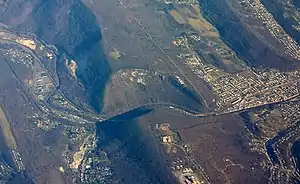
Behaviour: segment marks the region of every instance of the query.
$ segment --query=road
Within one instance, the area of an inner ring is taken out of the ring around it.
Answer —
[[[197,161],[189,155],[183,147],[177,144],[173,143],[170,144],[181,149],[184,153],[186,157],[193,165],[194,167],[198,169],[198,171],[202,176],[203,179],[204,177],[205,183],[209,184],[210,183],[207,174],[202,171],[203,169]]]
[[[230,111],[215,112],[203,113],[184,108],[175,104],[161,103],[146,104],[129,109],[125,109],[121,112],[119,112],[109,115],[104,118],[103,119],[102,115],[98,122],[104,122],[108,120],[112,119],[122,114],[135,110],[143,108],[148,109],[146,108],[152,109],[160,107],[167,107],[171,109],[176,110],[182,113],[184,113],[191,116],[200,117],[205,117],[223,115],[233,113],[240,112],[253,108],[266,105],[273,104],[280,102],[287,101],[295,98],[299,96],[299,94],[298,94],[284,100],[280,100],[272,102],[259,104],[254,106],[250,106],[246,108],[242,109],[238,109]],[[147,35],[152,38],[155,43],[160,49],[169,59],[171,63],[173,63],[176,68],[181,72],[183,76],[185,76],[178,66],[176,64],[159,45],[145,28],[144,29]],[[42,111],[39,105],[41,105],[36,102],[37,101],[30,96],[32,95],[27,95],[36,106],[37,107]],[[19,82],[23,88],[24,89],[25,88],[22,84],[21,78],[20,80],[7,62],[6,63],[10,68]],[[38,58],[31,52],[44,70],[48,71],[47,70]],[[47,75],[51,78],[52,82],[56,84],[55,81],[47,71]],[[77,107],[78,109],[83,110],[81,107],[78,107],[74,104],[68,100],[71,104]],[[136,17],[135,19],[140,26],[143,27]],[[187,77],[187,79],[192,86],[196,89],[194,85],[192,85],[192,83]],[[86,112],[92,116],[95,116],[95,114],[91,114],[90,112]],[[251,95],[247,97],[249,98],[255,95],[256,93]],[[287,85],[289,84],[284,84]]]
[[[201,99],[204,103],[207,108],[209,109],[208,103],[206,101],[201,92],[197,89],[193,83],[184,73],[176,63],[162,48],[159,43],[143,25],[140,19],[138,19],[135,15],[131,14],[133,21],[137,23],[141,28],[143,32],[147,35],[152,42],[163,54],[166,58],[167,58],[169,63],[167,63],[166,62],[167,66],[170,62],[171,65],[175,67],[175,68],[185,80],[188,83]],[[118,0],[119,4],[125,9],[127,9],[127,8],[122,1],[123,0]]]

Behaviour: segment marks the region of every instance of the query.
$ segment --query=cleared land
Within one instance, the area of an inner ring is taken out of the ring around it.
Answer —
[[[17,147],[16,141],[14,136],[12,132],[10,124],[1,106],[0,107],[0,123],[1,129],[3,133],[5,140],[6,143],[8,147],[12,149],[16,149]]]

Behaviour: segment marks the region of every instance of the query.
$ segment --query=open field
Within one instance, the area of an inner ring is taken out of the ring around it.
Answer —
[[[1,106],[0,107],[0,126],[4,136],[7,146],[11,149],[16,149],[17,147],[16,141],[14,136],[9,122]]]
[[[250,17],[238,0],[207,0],[183,4],[179,1],[169,2],[150,0],[54,0],[49,1],[37,0],[20,1],[10,0],[5,6],[5,12],[0,3],[0,22],[8,25],[7,31],[19,36],[19,31],[30,31],[24,39],[1,39],[0,47],[4,49],[0,54],[0,126],[7,146],[14,151],[18,147],[17,161],[25,165],[21,170],[36,184],[53,183],[57,184],[72,183],[123,183],[128,184],[186,183],[194,177],[196,182],[213,183],[230,183],[239,184],[268,183],[271,163],[267,161],[269,156],[265,152],[265,144],[253,144],[255,140],[239,113],[258,106],[264,106],[285,101],[299,94],[299,73],[285,73],[275,70],[254,70],[255,67],[267,66],[282,69],[295,69],[294,60],[286,56],[283,45],[264,29],[263,24]],[[262,119],[261,125],[268,125],[270,114],[261,113]],[[43,98],[34,98],[44,91],[47,83],[50,90]],[[292,103],[284,113],[299,112]],[[55,85],[50,83],[49,74],[55,75]],[[270,138],[275,136],[279,132],[273,131]],[[255,149],[263,150],[260,155]],[[296,139],[294,134],[289,140]],[[286,150],[281,150],[285,157]]]

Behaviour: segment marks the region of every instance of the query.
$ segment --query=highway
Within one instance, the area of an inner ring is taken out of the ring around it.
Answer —
[[[141,21],[135,15],[131,15],[134,22],[135,22],[140,26],[142,30],[150,39],[153,43],[165,56],[168,60],[171,65],[175,67],[175,68],[180,74],[188,83],[197,94],[202,100],[207,108],[209,109],[208,103],[207,103],[205,99],[201,93],[195,86],[191,81],[184,73],[176,63],[162,48],[158,42],[151,34],[143,25]],[[118,1],[123,8],[126,9],[128,9],[127,8],[122,1],[123,0],[118,0]],[[169,64],[164,61],[167,65],[166,66]]]
[[[94,117],[100,121],[98,122],[105,122],[105,121],[113,119],[125,113],[140,109],[154,109],[162,107],[166,107],[170,109],[175,110],[181,113],[183,113],[190,116],[199,117],[203,117],[216,116],[245,111],[249,109],[266,105],[273,104],[285,101],[288,101],[298,97],[300,95],[299,94],[292,96],[289,98],[284,100],[280,100],[272,102],[259,104],[254,106],[250,106],[246,108],[242,109],[238,109],[230,111],[210,112],[205,113],[201,112],[198,112],[175,104],[165,103],[153,103],[145,104],[128,109],[124,109],[118,112],[114,112],[111,114],[99,115],[95,115],[95,114],[90,112],[86,112],[89,116]],[[35,56],[31,51],[31,55],[32,53],[36,59],[47,73],[50,78],[51,78],[52,82],[56,84],[56,88],[57,87],[59,86],[48,72],[37,56]],[[6,63],[12,71],[15,76],[19,81],[20,84],[26,92],[26,87],[22,85],[22,80],[18,78],[18,77],[7,61],[6,62]],[[35,99],[33,99],[31,95],[27,95],[31,100],[33,104],[37,107],[42,111],[40,107],[41,104],[37,103]],[[66,100],[74,106],[83,111],[86,111],[82,109],[83,108],[77,106],[73,103],[66,99]],[[252,95],[246,97],[249,98],[255,95],[256,94],[250,94]],[[177,68],[177,65],[170,59],[170,60]],[[177,71],[182,71],[178,68],[179,70]],[[22,48],[24,48],[25,49],[23,45]],[[67,114],[69,113],[71,112],[67,112]],[[161,50],[164,52],[162,49]],[[191,81],[190,82],[192,85]]]

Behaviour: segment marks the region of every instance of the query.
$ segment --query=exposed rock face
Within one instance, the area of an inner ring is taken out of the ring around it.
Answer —
[[[25,30],[34,34],[40,39],[44,41],[48,44],[54,45],[58,48],[60,53],[65,53],[77,62],[78,70],[76,71],[76,75],[80,81],[84,84],[85,88],[89,90],[90,100],[96,109],[100,110],[100,102],[94,99],[101,99],[97,96],[101,95],[110,72],[109,66],[104,56],[101,44],[102,36],[100,27],[99,27],[93,14],[80,0],[53,0],[49,1],[39,0],[27,0],[23,1],[17,0],[11,0],[0,3],[0,22],[1,22],[15,29]],[[97,80],[96,84],[92,83]],[[63,60],[60,64],[64,64]]]

